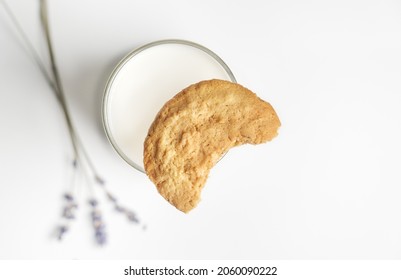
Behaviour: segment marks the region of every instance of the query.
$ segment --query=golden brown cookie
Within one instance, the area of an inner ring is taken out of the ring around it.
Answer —
[[[157,187],[158,191],[164,198],[178,209],[184,212],[188,212],[196,206],[200,199],[200,194],[208,176],[210,170],[230,148],[243,144],[259,144],[270,140],[276,136],[280,123],[279,119],[271,105],[257,97],[253,92],[238,84],[221,80],[207,80],[190,86],[183,90],[165,104],[159,112],[150,128],[144,144],[144,166],[147,174]]]

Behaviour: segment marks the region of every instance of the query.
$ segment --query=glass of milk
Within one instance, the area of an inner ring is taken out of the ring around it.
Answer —
[[[133,51],[120,61],[113,71],[106,86],[103,99],[102,110],[103,125],[107,136],[114,149],[127,163],[139,171],[144,172],[143,161],[143,145],[150,126],[159,111],[166,102],[183,89],[202,80],[219,79],[236,82],[234,75],[222,59],[210,50],[198,44],[189,41],[179,40],[162,40],[145,45]]]

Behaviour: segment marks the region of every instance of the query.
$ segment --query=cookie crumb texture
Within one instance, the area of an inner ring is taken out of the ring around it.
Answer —
[[[190,86],[183,90],[165,104],[156,117],[150,128],[144,144],[144,164],[147,175],[155,184],[159,192],[164,198],[178,209],[184,212],[189,212],[200,202],[201,191],[206,182],[210,170],[227,151],[232,147],[244,144],[259,144],[270,140],[276,136],[280,123],[279,119],[271,105],[257,97],[254,93],[238,84],[221,80],[207,80]]]

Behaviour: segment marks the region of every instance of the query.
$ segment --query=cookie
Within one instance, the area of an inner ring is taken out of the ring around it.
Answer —
[[[151,126],[144,143],[144,165],[146,173],[156,186],[159,193],[170,203],[183,212],[190,212],[199,202],[202,189],[206,182],[210,170],[230,148],[244,144],[259,144],[270,140],[275,137],[280,126],[280,120],[271,105],[257,97],[254,93],[239,84],[221,80],[207,80],[192,85],[183,90],[166,103],[159,112]]]

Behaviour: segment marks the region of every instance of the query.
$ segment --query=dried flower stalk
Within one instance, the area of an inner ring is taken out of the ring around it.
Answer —
[[[109,201],[113,204],[117,212],[122,213],[132,222],[139,223],[139,220],[136,214],[122,206],[118,203],[116,197],[109,192],[105,187],[105,181],[98,173],[78,134],[71,118],[60,76],[55,57],[52,42],[49,25],[47,4],[47,0],[40,0],[40,17],[43,31],[45,36],[48,53],[50,60],[50,66],[51,70],[49,75],[43,62],[25,33],[12,11],[4,0],[2,0],[3,7],[9,16],[38,67],[52,90],[62,109],[64,117],[68,130],[74,154],[72,165],[75,171],[79,169],[88,181],[88,187],[92,187],[92,183],[96,183],[104,192]],[[95,240],[100,245],[104,245],[106,241],[105,225],[98,207],[98,202],[92,189],[92,196],[88,201],[92,208],[91,212],[92,224],[95,230]],[[59,240],[63,239],[65,234],[69,231],[68,223],[75,219],[75,215],[78,205],[72,192],[64,194],[65,205],[62,213],[62,217],[65,221],[63,225],[59,226],[57,236]]]

